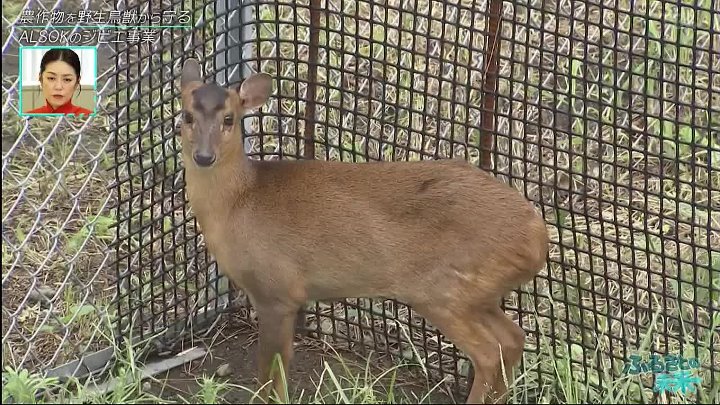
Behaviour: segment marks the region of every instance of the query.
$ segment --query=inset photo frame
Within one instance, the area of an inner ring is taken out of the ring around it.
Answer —
[[[19,54],[20,82],[19,104],[20,103],[20,116],[62,116],[69,115],[92,116],[96,114],[97,108],[97,48],[93,46],[21,46]]]

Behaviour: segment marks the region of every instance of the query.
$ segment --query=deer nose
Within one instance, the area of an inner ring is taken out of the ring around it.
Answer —
[[[216,154],[207,154],[197,153],[197,152],[193,154],[193,157],[196,163],[200,166],[207,167],[211,165],[215,162],[216,158]]]

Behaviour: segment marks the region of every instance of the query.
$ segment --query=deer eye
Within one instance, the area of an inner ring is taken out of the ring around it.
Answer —
[[[232,126],[234,122],[233,117],[233,115],[229,114],[224,117],[224,125],[228,126]]]
[[[185,123],[192,124],[194,120],[193,117],[192,113],[185,111],[184,114]]]

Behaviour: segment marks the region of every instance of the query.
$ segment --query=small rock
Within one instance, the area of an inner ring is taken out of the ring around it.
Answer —
[[[232,369],[229,363],[225,363],[218,367],[216,371],[216,375],[220,377],[225,377],[231,374],[232,374]]]
[[[34,303],[40,303],[42,307],[47,307],[49,303],[47,302],[55,295],[55,291],[52,287],[42,286],[37,288],[30,291],[28,295],[28,300]]]
[[[47,286],[42,286],[37,290],[41,293],[40,294],[44,295],[49,299],[53,297],[56,293],[55,289],[51,287]]]
[[[151,390],[152,388],[152,384],[148,381],[144,381],[142,385],[143,391],[147,392]]]

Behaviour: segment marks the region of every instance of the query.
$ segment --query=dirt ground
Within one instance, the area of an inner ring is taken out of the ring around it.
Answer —
[[[219,401],[229,403],[251,403],[252,393],[234,386],[241,386],[256,391],[258,386],[254,379],[257,373],[257,331],[251,326],[237,322],[229,322],[217,333],[195,345],[202,345],[208,349],[208,354],[204,357],[155,376],[162,383],[152,382],[150,392],[169,400],[189,401],[198,398],[203,375],[234,385],[219,395]],[[320,392],[326,396],[324,400],[314,399],[326,361],[338,379],[347,378],[360,379],[359,384],[341,380],[343,388],[357,386],[370,385],[385,371],[397,364],[387,355],[372,353],[369,360],[357,354],[336,349],[337,353],[317,339],[295,334],[295,355],[288,374],[290,396],[294,401],[303,400],[312,402],[337,403],[336,395],[337,389],[331,386],[333,381],[326,375],[322,380],[322,386],[327,387]],[[443,386],[436,387],[430,395],[425,396],[435,384],[427,381],[419,368],[398,367],[394,383],[394,402],[411,403],[461,403],[463,398],[457,398]],[[391,373],[387,373],[387,377],[383,377],[374,385],[376,394],[375,402],[388,402],[386,392],[391,385]],[[337,358],[338,354],[342,356],[343,364]],[[262,403],[256,398],[252,403]],[[366,369],[369,373],[366,381]],[[225,372],[229,365],[230,372]]]

